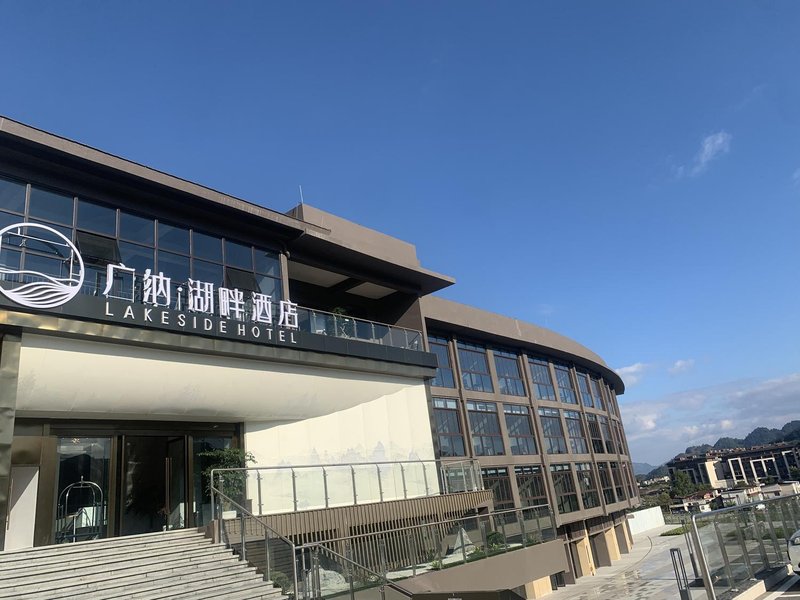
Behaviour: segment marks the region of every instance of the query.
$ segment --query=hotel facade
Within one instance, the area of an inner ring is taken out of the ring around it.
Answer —
[[[526,560],[492,557],[508,588],[533,598],[609,563],[632,546],[625,514],[639,503],[617,398],[625,389],[618,375],[594,352],[550,330],[434,296],[455,280],[422,267],[412,245],[304,204],[283,214],[0,117],[0,515],[6,525],[0,533],[0,551],[75,541],[80,529],[103,538],[207,525],[213,518],[207,473],[220,450],[240,448],[251,454],[258,479],[249,478],[244,493],[248,507],[294,540],[352,535],[358,526],[374,532],[446,518],[548,506],[553,525],[547,542],[526,548]],[[453,591],[443,573],[430,575],[425,591]],[[359,474],[368,464],[377,477]]]

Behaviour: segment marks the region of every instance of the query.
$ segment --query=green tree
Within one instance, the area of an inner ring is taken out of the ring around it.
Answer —
[[[673,496],[683,498],[690,495],[696,491],[696,486],[691,481],[690,477],[686,472],[678,470],[674,473],[672,486]]]

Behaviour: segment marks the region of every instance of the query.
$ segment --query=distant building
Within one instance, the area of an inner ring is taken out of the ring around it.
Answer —
[[[764,445],[748,449],[714,450],[699,454],[680,455],[667,463],[671,478],[678,471],[684,471],[695,485],[708,485],[715,489],[726,489],[735,487],[740,484],[755,483],[770,483],[776,481],[785,481],[793,479],[792,469],[800,468],[800,441]]]

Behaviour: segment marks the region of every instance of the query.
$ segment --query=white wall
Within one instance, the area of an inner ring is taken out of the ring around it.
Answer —
[[[438,493],[439,489],[424,385],[416,384],[369,402],[331,414],[292,423],[245,422],[244,440],[246,449],[255,455],[258,467],[427,460],[424,465],[405,465],[404,470],[407,497],[418,497],[430,493]],[[269,470],[261,471],[261,490],[262,512],[293,510],[292,478],[289,469],[277,471]],[[298,509],[325,507],[323,475],[321,469],[295,469]],[[349,467],[326,468],[329,506],[353,504],[353,476]],[[377,467],[355,467],[357,502],[379,501],[380,495]],[[399,466],[384,465],[379,469],[384,500],[404,497],[403,480]],[[248,492],[254,509],[258,510],[258,483],[251,475]]]
[[[206,355],[50,336],[24,334],[20,358],[19,379],[16,410],[19,417],[138,419],[241,422],[248,421],[294,421],[332,413],[404,391],[409,386],[422,386],[421,380],[281,363]]]
[[[665,524],[663,514],[661,508],[657,506],[651,508],[633,512],[628,514],[629,523],[631,535],[634,535],[657,528]]]

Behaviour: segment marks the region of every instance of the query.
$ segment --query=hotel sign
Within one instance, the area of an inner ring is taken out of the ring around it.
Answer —
[[[0,294],[14,304],[27,308],[131,325],[254,342],[297,345],[303,333],[298,330],[298,305],[288,300],[273,301],[270,295],[221,286],[208,282],[190,279],[186,283],[174,284],[166,274],[147,269],[141,275],[141,302],[134,299],[138,272],[122,263],[106,265],[106,287],[93,295],[80,294],[86,275],[84,260],[76,246],[60,232],[50,227],[34,223],[17,223],[0,230],[0,257],[8,250],[18,251],[26,248],[40,253],[47,258],[37,262],[37,269],[13,269],[0,263]]]

